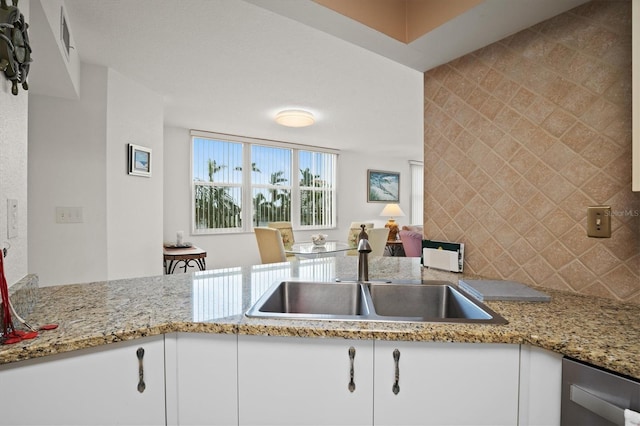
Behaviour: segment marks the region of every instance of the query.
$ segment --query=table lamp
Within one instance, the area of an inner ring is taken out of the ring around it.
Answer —
[[[391,203],[386,205],[379,216],[389,217],[388,221],[385,225],[389,230],[388,240],[393,241],[397,240],[399,230],[394,218],[397,217],[402,217],[406,215],[402,210],[398,204]]]

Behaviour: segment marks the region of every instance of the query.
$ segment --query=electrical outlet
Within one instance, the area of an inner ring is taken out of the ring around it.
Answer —
[[[7,238],[16,238],[18,235],[18,200],[14,199],[7,199]]]
[[[590,206],[587,210],[587,234],[589,237],[604,238],[611,238],[611,206]]]

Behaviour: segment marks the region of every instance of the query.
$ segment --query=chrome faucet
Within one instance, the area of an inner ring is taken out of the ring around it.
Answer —
[[[369,281],[368,272],[368,255],[372,250],[368,240],[368,235],[365,231],[365,225],[361,225],[361,231],[358,237],[358,242],[357,251],[359,252],[358,263],[358,267],[357,282]]]

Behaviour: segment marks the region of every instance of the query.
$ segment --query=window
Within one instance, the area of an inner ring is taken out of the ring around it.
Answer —
[[[193,179],[194,210],[193,225],[194,233],[211,229],[241,230],[242,226],[243,154],[244,147],[241,143],[192,137],[193,156]]]
[[[251,231],[254,226],[265,226],[272,221],[291,221],[294,228],[310,229],[334,227],[336,212],[336,169],[337,155],[335,151],[314,149],[298,145],[202,132],[192,131],[192,163],[193,207],[192,224],[193,232],[198,234]]]
[[[253,208],[252,217],[253,226],[265,226],[272,221],[291,221],[292,183],[291,175],[292,149],[255,145],[251,145],[251,167],[252,171],[251,178]]]
[[[299,218],[301,227],[328,227],[333,225],[335,214],[335,154],[306,151],[299,151],[299,186],[300,214]]]

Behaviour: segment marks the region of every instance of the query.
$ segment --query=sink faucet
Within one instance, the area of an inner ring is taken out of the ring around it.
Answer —
[[[369,280],[368,273],[368,255],[372,250],[368,240],[368,235],[365,231],[365,225],[361,225],[361,231],[358,237],[358,244],[357,249],[359,253],[358,262],[358,270],[357,281],[360,282]]]

